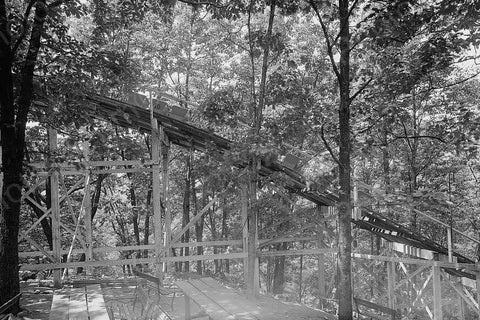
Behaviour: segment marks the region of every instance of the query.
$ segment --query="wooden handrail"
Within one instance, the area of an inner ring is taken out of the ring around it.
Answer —
[[[20,298],[22,294],[23,293],[19,293],[12,298],[2,305],[0,307],[0,314],[2,314],[12,307]]]

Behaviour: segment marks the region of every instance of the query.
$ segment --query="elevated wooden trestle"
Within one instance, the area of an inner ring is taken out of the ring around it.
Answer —
[[[152,138],[152,159],[120,161],[89,161],[88,143],[84,143],[84,161],[59,163],[52,157],[45,163],[29,164],[37,173],[37,179],[23,197],[34,203],[44,213],[29,230],[22,230],[19,239],[28,241],[37,251],[20,253],[20,257],[45,256],[50,261],[41,264],[21,265],[24,270],[54,269],[55,285],[60,286],[62,276],[60,268],[86,267],[88,272],[92,271],[90,267],[100,266],[154,263],[156,276],[161,278],[167,264],[171,262],[223,259],[243,259],[245,270],[248,262],[258,261],[260,257],[287,255],[313,255],[318,257],[318,276],[320,283],[320,295],[326,297],[324,261],[325,255],[335,254],[336,249],[322,246],[323,229],[316,230],[317,237],[294,238],[286,236],[270,239],[259,239],[256,224],[246,223],[249,218],[245,187],[241,189],[243,238],[238,240],[189,243],[180,243],[181,236],[219,200],[214,198],[178,233],[172,234],[171,227],[172,219],[168,206],[167,195],[169,150],[171,144],[202,151],[213,149],[222,154],[233,146],[231,141],[206,130],[194,126],[169,111],[169,103],[151,99],[153,108],[147,109],[144,103],[128,103],[96,95],[85,95],[85,104],[80,112],[87,116],[151,134]],[[398,308],[396,293],[402,286],[411,285],[416,291],[415,303],[424,301],[427,284],[432,281],[433,311],[426,305],[427,313],[435,320],[442,320],[442,280],[450,285],[464,303],[476,310],[480,319],[480,295],[475,299],[471,293],[456,283],[452,284],[442,270],[458,277],[466,277],[477,282],[476,288],[480,288],[479,277],[480,268],[471,260],[454,252],[455,261],[436,261],[413,258],[417,249],[443,255],[448,254],[445,248],[376,213],[364,211],[352,221],[358,227],[380,236],[389,241],[414,248],[403,252],[403,256],[393,256],[395,245],[390,246],[390,256],[379,255],[375,256],[356,253],[353,256],[362,272],[374,273],[375,264],[379,261],[387,263],[387,282],[386,299],[389,309]],[[134,172],[152,172],[152,203],[154,227],[154,243],[149,245],[116,247],[94,247],[92,230],[90,194],[90,181],[95,174],[128,173]],[[338,198],[333,193],[308,180],[295,170],[279,162],[262,162],[259,172],[263,177],[280,172],[286,179],[285,189],[315,203],[319,225],[323,224],[328,215],[332,215],[326,207],[334,207]],[[230,247],[229,254],[172,257],[170,248],[221,245]],[[46,218],[52,218],[53,251],[45,250],[43,245],[36,242],[28,235]],[[318,244],[315,249],[280,251],[261,251],[269,243],[308,241]],[[127,251],[131,250],[148,250],[153,254],[148,258],[134,258],[115,260],[95,260],[96,255],[102,253]],[[50,209],[44,208],[31,197],[32,192],[48,182],[51,186],[52,205]],[[246,283],[250,293],[258,291],[258,268],[246,273]],[[74,192],[83,186],[83,197],[80,212],[75,212],[70,204]],[[75,224],[74,230],[63,222],[60,215],[61,206],[68,210]],[[57,142],[55,129],[49,128],[50,154],[54,154]],[[67,189],[64,176],[75,177],[78,181]],[[72,261],[71,256],[85,252],[86,261]],[[424,280],[420,289],[414,280],[419,277]],[[238,162],[236,166],[247,167],[247,163]],[[431,276],[423,276],[431,267]],[[65,253],[69,258],[62,262],[62,257]],[[415,271],[407,265],[419,266]],[[357,297],[359,301],[365,301],[365,297]],[[377,299],[377,304],[382,304],[382,299]],[[66,243],[70,249],[64,249]]]

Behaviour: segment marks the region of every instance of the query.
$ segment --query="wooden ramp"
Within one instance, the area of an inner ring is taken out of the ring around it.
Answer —
[[[100,284],[91,284],[76,288],[67,288],[59,290],[55,290],[53,297],[49,319],[52,320],[109,320],[109,319],[101,289]]]
[[[211,278],[202,278],[175,282],[177,286],[184,292],[185,296],[186,319],[207,315],[210,319],[219,320],[226,320],[231,319],[240,320],[275,320],[280,319],[303,320],[337,320],[336,316],[298,304],[287,304],[267,296],[261,296],[254,298],[248,298],[244,295],[232,289],[228,288]],[[193,302],[203,310],[196,315],[190,314],[190,302]]]

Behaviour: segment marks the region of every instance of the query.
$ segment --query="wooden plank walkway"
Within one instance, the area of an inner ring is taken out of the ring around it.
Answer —
[[[296,304],[287,304],[272,298],[265,296],[250,299],[234,290],[226,287],[211,278],[202,278],[175,282],[185,295],[186,320],[196,316],[190,314],[189,310],[191,301],[195,302],[211,319],[218,320],[236,319],[237,320],[275,320],[279,319],[312,320],[324,319],[329,320],[337,320],[336,316],[321,311],[308,308],[308,307]]]
[[[49,319],[52,320],[109,320],[109,319],[101,289],[100,284],[91,284],[75,288],[67,288],[59,290],[55,290],[53,297]]]

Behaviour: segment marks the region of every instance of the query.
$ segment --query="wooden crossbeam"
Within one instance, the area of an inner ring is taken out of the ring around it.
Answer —
[[[416,284],[412,282],[412,285],[414,289],[416,292],[417,296],[412,303],[412,305],[415,305],[418,300],[419,300],[424,304],[423,298],[422,297],[424,293],[426,288],[432,277],[432,274],[429,274],[427,278],[424,282],[421,288],[417,289],[417,285]],[[428,307],[427,305],[426,307]]]
[[[21,233],[18,241],[20,242],[21,240],[25,239],[24,236],[24,235],[28,235],[32,230],[36,228],[37,225],[41,223],[42,220],[48,217],[52,210],[50,207],[39,219],[36,220],[28,230],[23,233]],[[79,185],[81,183],[83,183],[83,179],[82,179],[69,189],[68,193],[72,193]],[[59,199],[60,204],[61,203],[66,199],[66,194]]]
[[[28,195],[24,195],[23,197],[24,201],[26,199],[28,200],[40,210],[44,213],[46,213],[47,209],[40,204],[34,199],[32,198]]]
[[[44,177],[38,181],[34,186],[30,186],[26,192],[22,195],[22,198],[29,195],[33,192],[40,186],[44,183],[46,182],[47,178],[48,177]]]
[[[338,249],[330,248],[322,248],[318,249],[308,249],[290,250],[286,250],[264,251],[257,251],[256,255],[261,257],[280,256],[290,256],[311,255],[315,255],[329,253],[336,253]]]
[[[26,234],[24,232],[20,231],[20,233],[23,239],[27,240],[29,243],[35,247],[40,251],[47,257],[52,261],[55,261],[54,257],[45,250],[44,250],[42,246],[41,246],[35,241]]]
[[[188,230],[204,215],[205,215],[213,204],[217,202],[218,198],[214,197],[198,214],[194,216],[188,224],[167,244],[160,253],[160,256],[164,254],[165,252],[171,248],[173,244],[177,243],[185,233]]]
[[[465,302],[475,310],[479,310],[479,306],[477,302],[473,297],[467,290],[468,294],[468,295],[463,292],[459,287],[458,289],[458,285],[454,284],[449,280],[445,281],[450,285]],[[444,279],[448,279],[448,277],[446,273],[442,270],[442,273],[444,277]],[[462,287],[464,290],[466,289]]]

